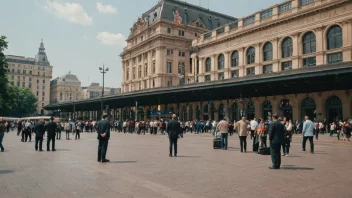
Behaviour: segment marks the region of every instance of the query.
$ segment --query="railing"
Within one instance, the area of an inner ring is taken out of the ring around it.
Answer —
[[[229,26],[230,30],[238,28],[238,22],[234,22],[236,23],[231,23]]]
[[[315,2],[315,0],[300,0],[300,6],[304,6]]]
[[[216,32],[217,35],[224,33],[225,29],[224,27],[217,29]]]
[[[249,17],[248,17],[243,20],[243,24],[246,25],[247,25],[251,24],[255,22],[255,16],[251,16]]]
[[[283,4],[279,6],[279,13],[282,13],[292,9],[292,2],[288,2],[288,3]]]
[[[207,32],[209,33],[204,34],[204,39],[207,39],[212,37],[212,32]]]

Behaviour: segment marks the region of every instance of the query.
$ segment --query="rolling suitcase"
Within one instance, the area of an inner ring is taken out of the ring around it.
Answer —
[[[219,137],[218,138],[217,133],[216,131],[215,136],[213,140],[213,148],[216,149],[222,148],[221,147],[221,137]]]
[[[264,147],[266,148],[260,148],[258,154],[265,155],[270,155],[270,148],[268,147]]]

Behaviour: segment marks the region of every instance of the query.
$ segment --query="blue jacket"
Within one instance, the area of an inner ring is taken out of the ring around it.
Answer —
[[[304,120],[303,127],[302,133],[305,135],[303,136],[314,136],[314,127],[315,129],[314,123],[310,120],[306,120],[305,122]]]

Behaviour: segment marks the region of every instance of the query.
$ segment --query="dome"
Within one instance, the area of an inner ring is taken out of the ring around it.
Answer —
[[[76,83],[80,83],[80,82],[77,77],[78,76],[68,73],[70,74],[66,74],[58,78],[57,82],[59,83],[63,82],[67,82],[72,83],[72,82]]]

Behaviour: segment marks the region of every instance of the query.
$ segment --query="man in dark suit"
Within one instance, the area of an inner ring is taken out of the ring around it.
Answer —
[[[36,124],[35,129],[35,135],[36,133],[35,140],[35,150],[38,151],[38,141],[39,143],[39,151],[43,151],[42,148],[43,138],[45,131],[44,120],[43,118]]]
[[[167,132],[169,136],[169,140],[170,144],[169,149],[169,156],[172,157],[172,148],[174,145],[174,156],[177,157],[177,141],[179,137],[180,131],[180,123],[176,120],[176,116],[174,113],[172,116],[172,120],[168,123],[167,130]]]
[[[111,160],[107,159],[106,158],[106,154],[108,146],[108,142],[110,137],[110,125],[108,120],[108,116],[107,114],[103,114],[102,118],[104,118],[100,121],[99,122],[97,128],[98,137],[96,138],[99,140],[98,151],[98,162],[108,162]]]
[[[52,117],[51,117],[49,122],[48,122],[46,126],[47,132],[47,151],[50,151],[50,141],[52,141],[52,151],[56,151],[55,146],[55,138],[57,126],[57,124],[58,123],[54,122],[54,118]]]
[[[278,121],[278,115],[274,114],[276,115],[273,115],[273,121],[270,125],[269,133],[270,141],[270,150],[273,166],[268,168],[273,169],[280,169],[281,161],[281,156],[280,149],[282,144],[283,146],[285,139],[285,129],[284,125],[279,122],[281,121]]]

